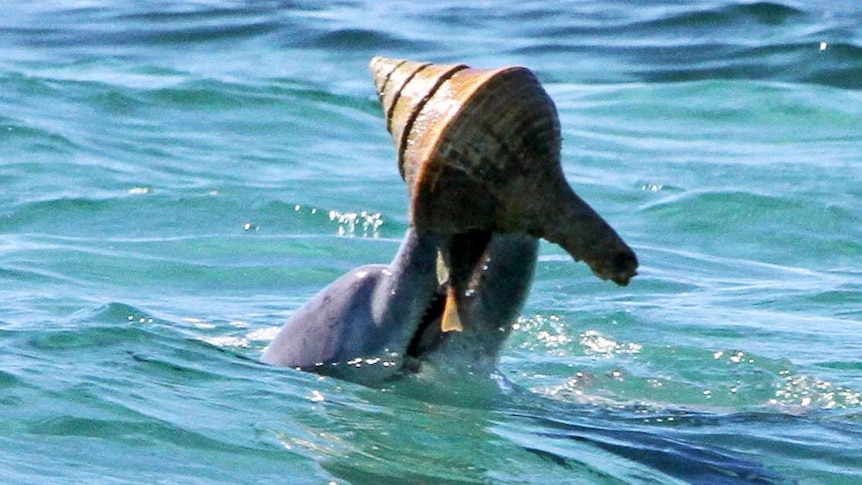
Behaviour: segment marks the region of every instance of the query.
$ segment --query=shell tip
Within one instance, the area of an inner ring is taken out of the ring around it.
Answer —
[[[380,56],[374,56],[370,61],[369,66],[378,95],[382,96],[387,81],[392,73],[405,60],[388,58]]]

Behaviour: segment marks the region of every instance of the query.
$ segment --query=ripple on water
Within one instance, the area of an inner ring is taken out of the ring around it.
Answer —
[[[752,483],[767,481],[754,459],[802,483],[860,483],[860,307],[862,239],[858,182],[862,60],[858,1],[562,2],[393,2],[5,2],[0,83],[0,483],[261,483],[294,479],[314,483]],[[517,385],[497,394],[472,381],[431,375],[374,389],[256,362],[281,322],[318,290],[359,263],[389,261],[409,224],[405,189],[366,66],[375,54],[487,67],[518,64],[532,68],[553,97],[562,121],[564,170],[579,192],[634,246],[642,260],[642,274],[623,290],[601,282],[553,245],[544,244],[527,308],[503,353],[501,368]]]

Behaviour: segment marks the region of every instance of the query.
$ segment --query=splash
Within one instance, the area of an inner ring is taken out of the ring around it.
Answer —
[[[364,211],[358,212],[342,212],[335,210],[329,210],[329,220],[339,224],[338,231],[338,236],[354,236],[379,238],[379,229],[383,224],[383,220],[380,213],[371,213]]]
[[[620,343],[605,335],[595,330],[589,330],[580,335],[579,341],[586,349],[588,354],[601,355],[609,357],[615,354],[639,354],[644,346],[636,343]]]
[[[795,375],[789,370],[780,371],[782,378],[776,385],[774,397],[768,401],[769,405],[787,408],[832,409],[849,409],[862,407],[862,393],[845,387],[837,386],[830,382],[814,376],[804,375]]]

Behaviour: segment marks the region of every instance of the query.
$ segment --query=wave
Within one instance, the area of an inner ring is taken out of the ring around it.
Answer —
[[[432,43],[416,40],[376,30],[362,29],[338,29],[328,32],[321,32],[304,39],[297,40],[290,35],[285,39],[286,45],[301,48],[331,49],[341,51],[358,51],[377,50],[384,51],[396,47],[400,50],[415,50],[430,49],[436,45]]]
[[[740,4],[727,4],[715,7],[708,7],[701,10],[691,10],[674,13],[651,20],[638,22],[628,26],[633,30],[650,29],[668,34],[673,34],[667,29],[713,28],[730,27],[736,29],[742,29],[746,25],[752,23],[768,26],[773,26],[787,24],[804,20],[807,16],[805,11],[781,3],[771,2],[752,2]]]
[[[563,413],[564,417],[552,417],[543,413],[512,411],[512,416],[519,420],[527,421],[527,426],[512,429],[511,425],[499,428],[498,432],[553,464],[567,468],[581,468],[588,465],[584,462],[586,453],[581,444],[589,445],[647,466],[649,470],[658,471],[691,484],[727,485],[758,484],[765,485],[783,482],[782,478],[759,463],[735,456],[730,452],[717,447],[708,448],[687,441],[681,432],[678,437],[671,429],[640,429],[631,422],[623,429],[619,423],[620,416],[612,416],[610,422],[603,423],[592,415],[587,422],[580,422],[569,413]],[[650,472],[646,470],[626,470],[631,476],[614,476],[622,470],[612,467],[605,469],[596,467],[593,472],[629,482],[663,483],[668,477],[646,477]],[[669,419],[676,427],[685,426],[687,421],[695,422],[710,418],[690,412],[682,412],[675,415],[660,415],[659,420]],[[599,463],[599,457],[593,457],[593,463]]]
[[[7,166],[16,162],[17,154],[22,153],[32,154],[37,153],[46,154],[46,156],[70,156],[79,146],[60,132],[42,127],[32,126],[23,121],[8,119],[0,120],[0,145],[6,154],[0,162],[0,166]],[[4,178],[9,175],[3,174]]]
[[[585,62],[592,58],[606,62],[608,77],[618,73],[628,79],[654,83],[690,82],[711,79],[746,79],[819,84],[846,89],[858,89],[862,84],[862,47],[852,41],[854,36],[843,23],[818,9],[804,10],[779,3],[757,2],[717,6],[682,6],[664,9],[638,11],[639,15],[608,15],[599,21],[587,15],[584,19],[550,18],[547,25],[527,23],[524,27],[533,39],[529,44],[511,49],[510,53],[520,56],[541,56],[542,62],[554,65],[553,56],[571,57],[578,54]]]

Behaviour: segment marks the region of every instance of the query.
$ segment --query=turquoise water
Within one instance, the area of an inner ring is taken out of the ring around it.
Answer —
[[[675,483],[862,484],[862,7],[858,2],[604,1],[552,2],[434,2],[408,7],[391,2],[22,2],[5,5],[0,38],[0,483],[364,484]],[[260,353],[286,318],[319,289],[355,265],[390,261],[408,224],[406,193],[366,64],[374,54],[488,67],[518,63],[533,68],[558,106],[564,135],[563,164],[568,180],[637,251],[643,267],[626,289],[598,280],[554,245],[543,244],[532,294],[499,365],[509,384],[416,380],[376,389],[259,364]]]

